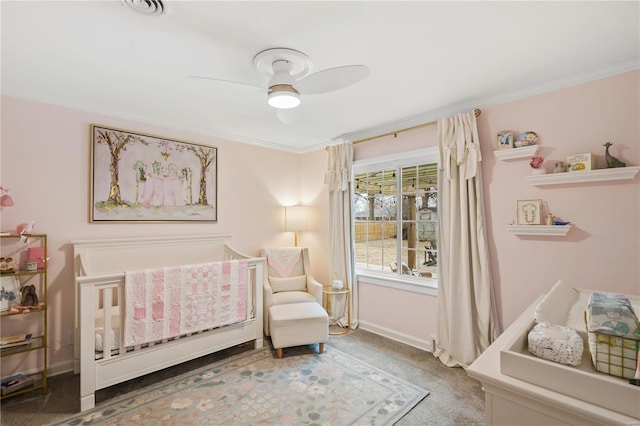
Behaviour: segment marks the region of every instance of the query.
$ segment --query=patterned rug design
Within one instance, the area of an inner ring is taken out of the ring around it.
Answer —
[[[95,409],[76,415],[58,424],[71,425],[153,424],[188,425],[218,424],[233,425],[274,424],[283,425],[392,425],[430,393],[325,344],[324,354],[310,353],[309,348],[291,348],[286,350],[284,358],[279,360],[269,346],[240,354],[215,364],[164,381],[132,393],[98,404]]]

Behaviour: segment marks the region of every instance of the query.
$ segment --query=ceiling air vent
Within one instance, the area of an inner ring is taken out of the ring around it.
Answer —
[[[166,6],[162,0],[120,0],[123,5],[127,5],[133,10],[142,14],[150,16],[158,16],[162,15],[166,13]]]

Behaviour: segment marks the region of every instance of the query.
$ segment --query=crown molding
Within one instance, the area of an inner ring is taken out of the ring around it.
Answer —
[[[456,104],[436,110],[389,122],[363,129],[339,135],[326,145],[332,145],[344,141],[353,141],[370,138],[384,134],[426,124],[463,111],[468,111],[478,108],[482,109],[491,106],[498,105],[566,88],[640,69],[640,63],[636,60],[618,64],[597,70],[576,75],[569,78],[555,80],[549,83],[522,90],[515,91],[495,96],[480,98],[462,103]]]

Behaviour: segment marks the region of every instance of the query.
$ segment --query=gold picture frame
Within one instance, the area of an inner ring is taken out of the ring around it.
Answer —
[[[517,211],[516,216],[518,225],[542,225],[542,199],[535,199],[533,200],[517,200]]]
[[[202,145],[92,124],[91,131],[90,222],[217,222],[217,147]]]

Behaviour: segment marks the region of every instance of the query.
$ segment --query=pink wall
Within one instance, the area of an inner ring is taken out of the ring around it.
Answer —
[[[524,177],[531,174],[528,158],[509,162],[496,160],[494,154],[497,132],[510,129],[516,134],[529,130],[536,131],[540,137],[540,155],[544,157],[547,167],[571,154],[591,152],[597,155],[597,168],[605,167],[603,142],[614,142],[610,152],[630,165],[640,165],[640,71],[634,71],[500,105],[483,108],[478,124],[483,159],[482,164],[488,237],[490,246],[491,266],[501,324],[507,328],[534,299],[547,291],[560,279],[576,287],[640,294],[640,175],[629,181],[591,183],[537,187],[527,184]],[[360,283],[360,321],[366,328],[384,330],[389,336],[399,338],[409,335],[426,345],[436,330],[436,323],[425,316],[435,317],[436,297],[380,288]],[[545,200],[553,214],[573,223],[574,227],[566,237],[519,237],[508,232],[505,227],[515,219],[516,199],[539,199]],[[436,145],[436,126],[429,126],[355,145],[356,160]],[[418,300],[422,309],[421,326],[416,330],[415,317],[407,307],[415,305]]]
[[[300,155],[146,124],[4,96],[2,100],[1,184],[9,189],[16,205],[1,211],[1,230],[12,230],[18,223],[35,220],[36,232],[48,233],[50,257],[49,282],[50,365],[60,369],[69,368],[74,348],[68,344],[68,333],[73,329],[74,283],[71,241],[81,239],[166,235],[190,235],[204,233],[231,235],[234,248],[255,256],[263,246],[293,245],[293,234],[284,232],[284,205],[313,200],[300,200],[299,168],[282,165],[297,165]],[[89,127],[91,123],[146,133],[218,147],[219,162],[218,179],[218,223],[138,224],[89,224],[88,219],[90,136]],[[316,175],[322,162],[318,160],[310,170]],[[312,160],[317,154],[307,156]]]
[[[484,181],[489,223],[488,230],[492,247],[492,271],[503,325],[507,326],[539,295],[548,291],[559,278],[576,287],[636,294],[640,294],[640,186],[640,176],[626,181],[547,186],[538,187],[527,184],[524,177],[531,174],[527,159],[509,162],[499,161],[492,154],[497,132],[506,129],[518,132],[533,130],[540,136],[541,154],[550,173],[554,162],[572,154],[590,152],[596,155],[596,168],[606,168],[603,143],[612,141],[611,153],[631,165],[640,165],[640,71],[633,71],[608,78],[484,109],[479,121],[479,130],[482,146]],[[574,227],[566,237],[518,237],[506,231],[505,226],[515,219],[515,204],[517,199],[543,199],[553,214],[573,223]]]
[[[67,345],[67,333],[73,329],[73,273],[71,240],[78,239],[200,233],[231,234],[234,247],[254,256],[263,247],[293,245],[293,234],[283,232],[283,205],[299,203],[312,206],[309,231],[301,232],[299,244],[310,247],[313,273],[320,281],[328,281],[328,194],[323,181],[327,158],[325,149],[305,154],[294,154],[167,128],[2,96],[0,183],[11,190],[16,205],[1,212],[1,230],[11,229],[21,222],[35,219],[38,231],[49,234],[50,254],[50,362],[61,370],[72,361],[72,346]],[[496,106],[484,107],[478,122],[481,142],[491,265],[502,324],[507,327],[538,295],[547,291],[560,278],[575,286],[640,294],[640,176],[631,181],[540,187],[529,186],[523,178],[530,173],[528,161],[498,162],[493,155],[497,131],[508,129],[517,132],[533,130],[540,134],[541,154],[549,163],[573,153],[592,152],[598,155],[598,168],[603,166],[604,141],[613,141],[612,153],[632,165],[640,165],[640,70]],[[88,224],[89,164],[89,125],[94,123],[219,147],[218,223],[212,224]],[[359,305],[361,321],[380,331],[407,341],[428,342],[435,331],[435,297],[361,284]],[[505,226],[514,219],[516,199],[542,198],[549,203],[551,211],[576,225],[566,238],[521,238],[506,231]],[[435,125],[356,145],[356,159],[435,145]]]

